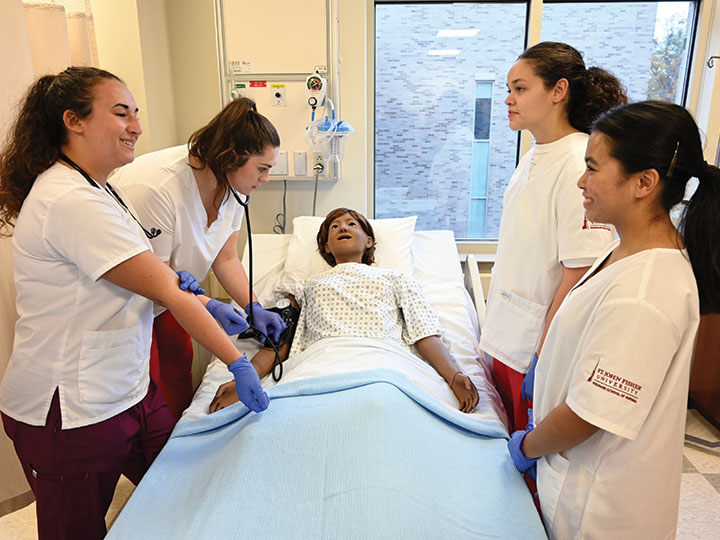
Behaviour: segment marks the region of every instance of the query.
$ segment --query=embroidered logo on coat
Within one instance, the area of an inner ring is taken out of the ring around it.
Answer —
[[[610,226],[603,224],[593,223],[588,221],[587,218],[584,218],[582,230],[605,230],[610,231],[612,230]]]
[[[636,404],[639,393],[642,389],[642,386],[629,380],[598,367],[599,360],[587,381],[591,383],[595,386],[613,394],[626,399]]]

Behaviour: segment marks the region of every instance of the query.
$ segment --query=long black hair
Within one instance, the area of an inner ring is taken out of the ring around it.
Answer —
[[[661,179],[661,205],[666,212],[682,201],[688,180],[693,176],[699,179],[698,187],[681,214],[679,229],[684,239],[697,282],[700,300],[701,313],[720,312],[720,169],[705,162],[698,127],[689,112],[678,105],[656,101],[646,101],[617,107],[600,117],[592,128],[608,137],[610,155],[619,161],[627,174],[649,169],[656,169]]]
[[[546,89],[552,88],[560,79],[565,78],[569,85],[567,107],[568,119],[572,127],[584,133],[589,133],[593,121],[602,113],[617,105],[627,103],[628,99],[624,88],[620,81],[610,72],[598,67],[586,68],[581,52],[566,43],[545,41],[528,48],[517,59],[527,61],[536,75],[542,79]]]

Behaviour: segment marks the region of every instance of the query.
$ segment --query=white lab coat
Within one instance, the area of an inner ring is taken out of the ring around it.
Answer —
[[[534,421],[537,426],[555,408],[564,402],[582,418],[601,429],[588,440],[560,454],[549,455],[539,461],[537,482],[543,518],[551,539],[673,539],[677,522],[686,404],[691,358],[699,320],[699,305],[697,288],[687,254],[676,249],[651,249],[621,259],[588,278],[606,256],[602,256],[566,298],[552,321],[536,370],[534,394]]]
[[[585,170],[584,155],[588,138],[585,133],[573,133],[549,144],[537,144],[522,158],[505,192],[496,261],[494,265],[480,344],[481,349],[518,372],[527,372],[543,330],[547,311],[561,282],[563,264],[567,267],[590,266],[612,241],[613,232],[610,226],[590,223],[585,219],[581,192],[576,183]]]
[[[231,195],[220,204],[217,218],[208,228],[206,211],[201,200],[197,182],[189,165],[187,145],[181,145],[143,155],[116,171],[109,180],[112,185],[121,187],[137,212],[137,217],[145,228],[158,228],[163,232],[151,240],[154,252],[161,260],[169,262],[171,269],[190,271],[200,282],[204,279],[222,247],[233,233],[242,227],[243,209]],[[165,307],[155,306],[155,315],[165,312]]]
[[[78,172],[56,163],[37,178],[21,209],[13,234],[14,271],[19,319],[16,324],[13,351],[0,388],[0,410],[16,420],[32,425],[44,426],[56,387],[59,393],[63,429],[85,426],[110,418],[142,400],[149,386],[149,359],[152,323],[152,301],[100,279],[104,273],[126,260],[151,248],[144,234],[126,210],[106,191],[90,185]]]

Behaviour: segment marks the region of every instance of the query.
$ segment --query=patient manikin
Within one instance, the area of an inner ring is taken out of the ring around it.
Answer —
[[[447,382],[457,399],[462,412],[472,412],[479,400],[477,389],[469,378],[459,368],[440,339],[439,320],[422,294],[420,285],[412,278],[398,271],[371,266],[374,261],[375,241],[373,230],[366,218],[354,210],[339,208],[329,213],[320,227],[317,238],[319,252],[332,268],[325,272],[311,277],[295,289],[286,291],[294,307],[302,310],[292,345],[286,344],[280,350],[281,357],[294,356],[319,339],[343,336],[368,337],[391,341],[416,350]],[[211,413],[238,401],[232,382],[220,386],[210,406]],[[263,349],[254,356],[252,363],[262,378],[272,370],[275,353],[272,349]]]

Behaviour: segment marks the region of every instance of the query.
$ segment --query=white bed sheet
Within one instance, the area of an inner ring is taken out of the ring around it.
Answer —
[[[483,361],[479,361],[479,332],[476,310],[465,287],[452,231],[415,231],[413,242],[413,276],[419,281],[428,300],[438,314],[445,343],[460,366],[478,388],[480,400],[471,417],[498,423],[507,430],[506,414]],[[432,367],[402,347],[385,344],[369,355],[348,355],[345,347],[340,357],[327,354],[327,344],[314,344],[301,354],[284,362],[284,376],[278,384],[269,375],[262,379],[263,387],[268,387],[294,380],[337,373],[354,372],[381,367],[396,369],[422,389],[452,409],[457,409],[457,402],[448,386]],[[266,235],[253,235],[254,261],[254,291],[263,305],[274,305],[273,289],[279,283],[291,235]],[[209,406],[219,385],[233,379],[224,363],[215,358],[208,367],[190,406],[183,414],[183,418],[195,418],[207,415]],[[261,347],[253,340],[235,341],[240,353],[246,353],[250,359]],[[242,262],[247,269],[247,250]],[[384,356],[377,352],[384,348]],[[314,354],[322,349],[324,354]]]

